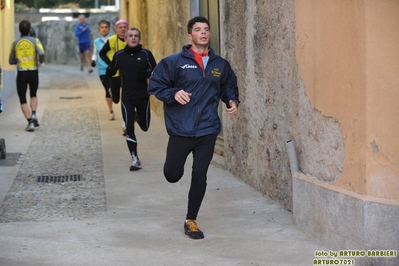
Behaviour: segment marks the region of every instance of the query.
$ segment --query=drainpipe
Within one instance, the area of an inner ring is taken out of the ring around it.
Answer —
[[[299,171],[298,166],[298,165],[295,148],[294,141],[292,140],[290,140],[286,142],[287,151],[288,153],[290,166],[291,172],[292,175],[297,172]]]

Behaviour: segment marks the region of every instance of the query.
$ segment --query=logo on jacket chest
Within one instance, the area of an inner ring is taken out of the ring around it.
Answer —
[[[222,73],[220,72],[218,68],[215,68],[212,70],[212,74],[214,77],[218,77],[219,78],[220,77]]]
[[[186,64],[182,66],[179,67],[183,69],[197,68],[197,66],[196,65],[192,65]]]

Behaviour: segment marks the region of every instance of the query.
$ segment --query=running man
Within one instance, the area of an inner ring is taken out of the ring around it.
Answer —
[[[150,125],[150,102],[149,95],[147,91],[147,81],[151,74],[152,70],[156,66],[156,62],[150,50],[144,49],[140,43],[141,34],[138,28],[130,28],[126,33],[125,39],[127,44],[124,49],[119,51],[114,54],[113,59],[107,70],[107,76],[113,76],[119,70],[122,81],[122,93],[121,106],[123,118],[126,124],[126,140],[130,155],[132,159],[132,163],[130,167],[130,171],[138,170],[142,168],[138,155],[137,148],[137,142],[134,124],[136,120],[142,130],[147,131]]]
[[[37,93],[39,82],[38,68],[44,61],[45,52],[40,40],[29,36],[31,25],[30,21],[22,20],[19,24],[19,30],[21,34],[21,38],[13,42],[10,53],[9,62],[12,65],[17,65],[17,76],[16,83],[17,91],[20,101],[22,112],[28,122],[26,129],[29,132],[33,132],[39,125],[36,113],[38,104]],[[26,93],[29,84],[30,98],[30,109],[27,104]]]
[[[76,24],[75,29],[75,36],[78,37],[79,55],[81,64],[80,69],[82,72],[84,69],[84,62],[86,58],[86,63],[88,67],[88,73],[92,73],[93,71],[91,67],[91,57],[90,53],[91,43],[91,34],[90,25],[85,20],[85,16],[86,15],[82,14],[78,16],[79,23]]]
[[[101,58],[108,66],[110,65],[114,55],[117,51],[122,50],[126,46],[125,39],[126,32],[128,28],[128,24],[126,20],[121,20],[116,21],[115,28],[116,34],[112,35],[105,44],[101,50],[99,54]],[[119,103],[120,99],[121,81],[118,70],[110,79],[111,93],[112,100],[115,104]],[[126,126],[125,121],[122,123],[123,136],[126,136]]]
[[[95,39],[93,43],[94,45],[92,60],[91,66],[93,67],[98,66],[98,74],[101,82],[105,90],[105,99],[110,113],[109,117],[110,121],[115,119],[115,114],[112,107],[112,100],[110,92],[110,83],[109,79],[106,75],[106,70],[108,66],[99,56],[99,52],[107,41],[111,35],[109,34],[110,30],[110,23],[104,19],[99,22],[99,31],[101,36]]]
[[[217,55],[209,46],[211,35],[209,21],[203,17],[194,17],[187,23],[188,38],[192,44],[183,46],[182,51],[164,58],[154,70],[149,83],[148,92],[164,102],[165,123],[169,138],[164,169],[164,174],[168,182],[175,183],[181,179],[184,173],[184,165],[189,154],[193,153],[193,163],[191,177],[191,184],[188,195],[188,206],[184,228],[184,233],[193,239],[204,239],[204,234],[198,227],[196,221],[198,213],[206,191],[207,181],[207,172],[213,156],[215,143],[218,135],[221,131],[221,124],[218,114],[218,106],[221,99],[225,103],[227,114],[236,115],[239,103],[237,81],[236,76],[227,60]]]

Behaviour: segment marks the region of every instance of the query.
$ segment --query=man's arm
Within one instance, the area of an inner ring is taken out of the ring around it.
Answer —
[[[145,78],[150,78],[151,75],[156,65],[156,62],[154,57],[151,51],[142,49],[144,50],[141,50],[145,53],[147,58],[146,58],[148,66],[148,68],[140,73],[140,77],[145,76]]]
[[[111,64],[110,63],[106,70],[106,74],[109,78],[110,77],[114,76],[117,72],[119,68],[117,57],[118,59],[118,52],[114,54]]]
[[[9,64],[12,65],[16,65],[18,62],[16,58],[15,51],[15,42],[13,42],[13,44],[11,46],[9,58]]]
[[[221,84],[221,100],[225,103],[227,108],[231,108],[231,102],[232,102],[236,103],[235,104],[237,108],[240,102],[239,99],[239,93],[237,83],[237,79],[235,74],[230,65],[226,60],[225,62],[226,64],[224,69],[223,76]]]
[[[108,39],[107,41],[104,45],[99,53],[100,58],[108,65],[112,64],[111,63],[111,61],[108,57],[107,54],[110,50],[110,46],[109,41]]]
[[[75,28],[74,32],[75,30],[75,36],[78,37],[83,33],[83,29],[79,27],[79,24],[76,24]]]
[[[41,65],[44,61],[45,52],[42,44],[38,38],[36,38],[35,41],[36,50],[38,55],[39,62]]]
[[[96,66],[97,56],[97,54],[96,45],[93,45],[93,52],[91,66],[94,67]]]
[[[171,62],[169,65],[164,58],[154,69],[149,81],[148,89],[148,93],[154,95],[158,99],[162,101],[167,104],[171,104],[176,103],[175,95],[180,89],[172,87],[173,82],[170,77],[174,77],[175,76],[173,67]]]

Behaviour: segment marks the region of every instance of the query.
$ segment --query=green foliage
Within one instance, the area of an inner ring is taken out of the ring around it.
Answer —
[[[59,5],[64,4],[70,2],[70,0],[38,0],[36,1],[35,2],[35,7],[38,8],[58,8]]]
[[[80,8],[79,4],[75,3],[68,3],[66,4],[62,4],[58,6],[58,8],[71,9],[75,9]]]
[[[20,9],[21,10],[26,10],[34,7],[34,0],[17,0],[19,1],[15,1],[15,9],[17,12],[17,7],[20,8],[24,8],[25,6],[27,9]]]
[[[14,6],[14,10],[17,11],[23,11],[30,10],[30,7],[25,4],[21,3],[15,3]]]

